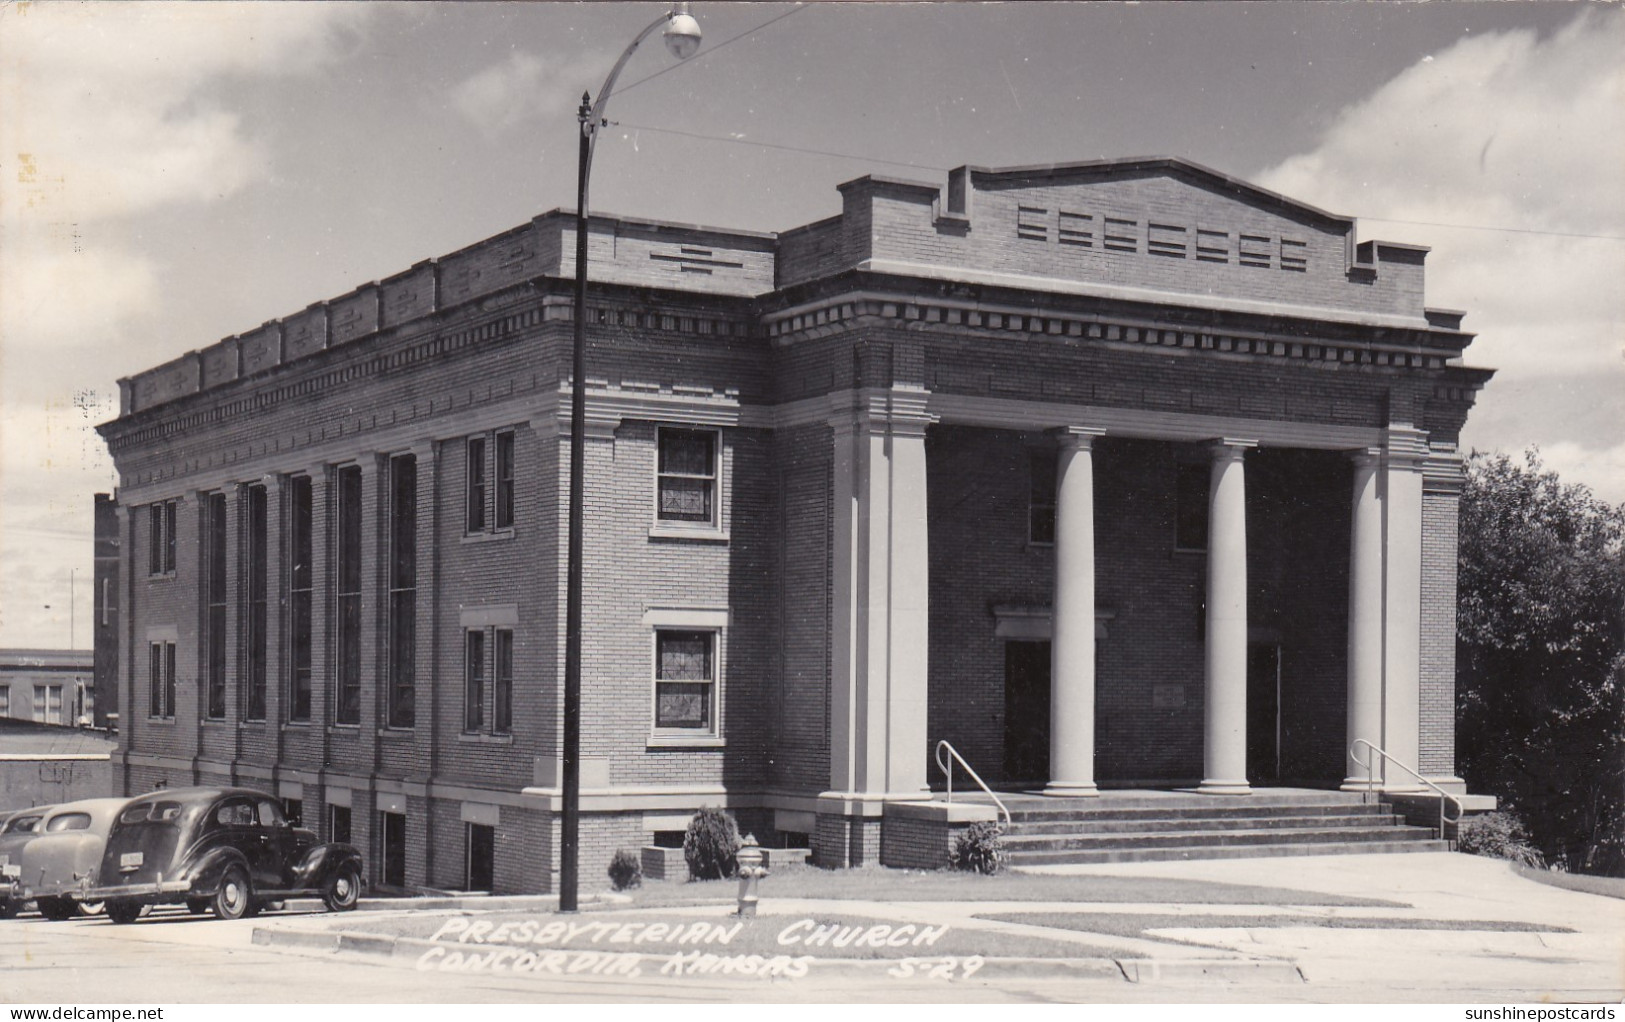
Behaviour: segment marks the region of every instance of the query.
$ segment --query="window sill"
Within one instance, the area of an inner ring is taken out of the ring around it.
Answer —
[[[145,577],[148,582],[165,582],[174,580],[177,576],[177,572],[173,571],[151,574]]]
[[[205,728],[225,728],[231,726],[225,718],[221,718],[205,717],[199,723]]]
[[[147,724],[168,726],[172,726],[175,722],[175,718],[171,717],[149,717],[144,720]]]
[[[701,542],[726,543],[730,540],[729,531],[712,526],[706,525],[685,526],[662,522],[657,522],[650,527],[648,535],[650,539],[667,540],[681,540]]]
[[[473,744],[511,745],[514,737],[510,734],[470,733],[466,732],[457,736],[459,742]]]
[[[475,544],[513,540],[516,536],[515,528],[509,527],[504,529],[466,533],[460,537],[460,543],[465,544]]]
[[[358,737],[360,732],[360,728],[358,724],[333,724],[327,726],[327,734],[332,735]]]
[[[722,737],[714,735],[652,735],[647,739],[646,748],[725,748],[725,741]]]
[[[262,720],[244,720],[237,723],[238,730],[244,730],[262,732],[266,730],[266,721]]]
[[[414,729],[409,727],[385,727],[377,730],[377,737],[390,740],[410,740],[415,734]]]
[[[285,722],[280,725],[282,731],[294,730],[299,731],[305,731],[311,729],[311,723],[307,720],[294,720]]]

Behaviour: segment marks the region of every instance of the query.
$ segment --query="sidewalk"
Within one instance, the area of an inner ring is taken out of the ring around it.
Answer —
[[[1481,1001],[1488,1000],[1619,1000],[1625,993],[1625,901],[1555,889],[1520,877],[1503,861],[1440,853],[1034,867],[1030,873],[1104,880],[1141,877],[1272,889],[1279,897],[1259,903],[1067,900],[859,900],[774,897],[772,876],[762,882],[759,920],[740,944],[684,944],[666,935],[734,926],[732,887],[705,885],[706,905],[607,903],[573,918],[551,915],[551,902],[543,899],[478,899],[416,913],[368,911],[345,917],[267,918],[254,928],[253,943],[317,954],[359,955],[422,971],[578,971],[586,975],[672,975],[703,967],[709,976],[752,975],[758,969],[801,970],[801,983],[822,985],[857,976],[933,967],[982,976],[1106,984],[1164,985],[1170,994],[1224,988],[1263,1000]],[[580,935],[541,946],[542,926],[575,919]],[[1313,905],[1292,893],[1380,903]],[[922,928],[942,928],[942,941],[920,946]],[[823,943],[811,947],[818,926],[829,926]]]

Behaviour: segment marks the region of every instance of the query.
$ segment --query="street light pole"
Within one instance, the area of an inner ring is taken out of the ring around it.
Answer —
[[[560,847],[559,912],[573,913],[578,909],[582,611],[584,509],[585,385],[585,341],[589,219],[588,196],[592,157],[598,129],[604,125],[604,112],[618,76],[638,46],[657,29],[664,26],[667,49],[680,60],[689,57],[700,47],[701,33],[698,25],[688,12],[688,3],[675,3],[671,10],[643,29],[621,55],[601,87],[595,104],[585,92],[578,113],[579,133],[570,443],[565,661],[562,718],[562,807]]]

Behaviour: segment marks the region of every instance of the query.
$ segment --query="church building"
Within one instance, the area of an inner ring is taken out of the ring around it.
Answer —
[[[590,223],[581,795],[582,877],[592,883],[616,850],[670,842],[699,807],[724,806],[767,846],[811,848],[815,862],[837,866],[880,860],[888,806],[930,798],[942,739],[994,787],[1089,801],[1103,788],[1188,789],[1216,800],[1250,799],[1271,788],[1414,790],[1404,770],[1366,771],[1350,750],[1361,739],[1453,792],[1458,433],[1489,371],[1463,367],[1463,313],[1425,305],[1423,247],[1359,238],[1356,223],[1187,161],[1157,158],[952,172],[942,185],[870,176],[841,184],[839,214],[788,231],[760,233],[595,215]],[[547,892],[558,873],[574,213],[555,210],[500,235],[228,338],[122,381],[120,417],[100,427],[118,468],[117,791],[232,781],[274,792],[311,828],[362,847],[372,880],[401,886]]]

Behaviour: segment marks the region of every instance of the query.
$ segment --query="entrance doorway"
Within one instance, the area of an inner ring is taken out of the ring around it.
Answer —
[[[1049,780],[1051,660],[1051,644],[1046,641],[1007,641],[1005,645],[1005,687],[1004,780],[1045,783]]]
[[[382,821],[382,857],[383,861],[382,882],[389,886],[404,887],[406,882],[406,818],[405,814],[385,811],[380,814]]]
[[[1250,783],[1278,783],[1281,778],[1281,646],[1276,643],[1252,643],[1248,646],[1247,691],[1247,776]]]

